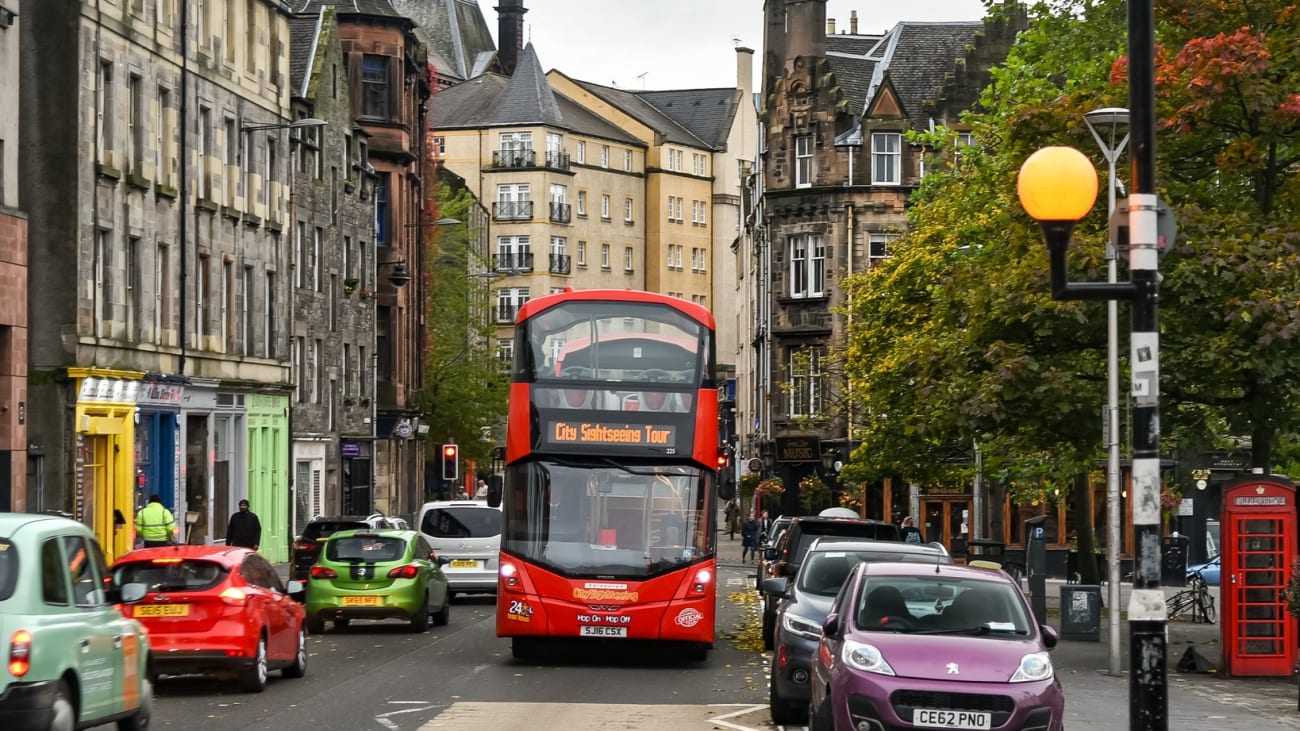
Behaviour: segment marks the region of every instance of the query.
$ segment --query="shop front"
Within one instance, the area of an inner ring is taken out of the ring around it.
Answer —
[[[192,544],[210,544],[224,541],[227,522],[240,497],[247,496],[247,435],[245,408],[245,394],[217,391],[218,382],[213,379],[192,379],[183,393],[181,414],[185,465],[183,478],[185,499],[184,504],[185,542]]]
[[[234,506],[242,496],[250,500],[250,509],[259,516],[262,532],[260,553],[272,563],[289,561],[289,544],[290,506],[287,469],[290,431],[288,422],[289,402],[287,395],[269,394],[240,394],[244,402],[247,427],[247,462],[248,466],[246,492],[241,492],[236,481],[231,485]]]
[[[136,503],[134,454],[137,399],[144,372],[88,368],[68,368],[77,395],[74,410],[74,481],[73,512],[76,519],[92,528],[110,562],[133,548],[135,511],[141,506]]]
[[[184,377],[147,374],[140,386],[138,393],[138,420],[135,431],[136,505],[143,505],[151,494],[158,494],[167,508],[175,513],[183,497],[180,414],[185,382]]]

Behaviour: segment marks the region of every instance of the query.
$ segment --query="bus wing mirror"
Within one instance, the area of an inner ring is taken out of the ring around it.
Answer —
[[[502,500],[502,477],[499,475],[490,475],[487,496],[487,502],[490,507],[495,508],[500,507]]]

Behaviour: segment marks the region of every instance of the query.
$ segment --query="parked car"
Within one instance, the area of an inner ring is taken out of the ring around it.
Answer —
[[[309,581],[311,568],[319,556],[324,541],[335,532],[356,529],[404,529],[404,521],[387,517],[379,513],[366,516],[341,516],[319,517],[312,519],[292,546],[290,578],[296,580],[305,582]]]
[[[1207,586],[1220,586],[1221,562],[1221,556],[1216,556],[1205,563],[1188,566],[1186,578],[1190,581],[1194,573],[1200,573]]]
[[[450,594],[447,580],[441,569],[449,560],[436,555],[418,532],[395,530],[375,531],[364,529],[336,532],[325,543],[323,553],[311,570],[312,579],[308,585],[305,604],[307,629],[314,634],[324,632],[324,621],[330,620],[338,627],[346,627],[351,619],[379,619],[396,618],[409,621],[412,631],[423,632],[429,627],[430,618],[436,625],[447,625],[450,614]]]
[[[775,650],[769,686],[769,705],[773,722],[778,725],[798,725],[806,720],[809,698],[809,674],[812,658],[821,636],[821,626],[836,596],[855,563],[870,561],[899,561],[932,565],[953,563],[951,558],[941,544],[913,544],[889,541],[860,541],[831,538],[814,541],[794,578],[781,577],[765,579],[763,590],[777,599],[773,646]]]
[[[118,559],[112,567],[116,582],[144,584],[148,590],[143,600],[123,610],[146,627],[153,645],[152,674],[202,674],[235,679],[245,692],[260,692],[266,688],[269,671],[279,669],[285,678],[302,678],[306,671],[305,616],[301,605],[289,596],[304,590],[300,581],[290,581],[286,586],[269,561],[252,549],[219,545],[175,545],[134,550]]]
[[[762,582],[767,574],[765,557],[767,548],[778,546],[793,519],[793,516],[780,515],[773,522],[766,540],[760,541],[758,556],[758,567],[755,578],[756,588],[761,591]]]
[[[804,555],[815,540],[828,536],[839,536],[851,539],[870,539],[902,542],[901,532],[897,526],[883,521],[857,518],[853,519],[801,516],[794,518],[776,546],[765,548],[759,571],[760,585],[767,578],[795,576]],[[765,649],[772,649],[773,634],[777,600],[765,593],[762,626]]]
[[[860,728],[998,728],[1061,730],[1065,699],[1048,652],[1058,640],[1054,629],[1037,624],[1020,588],[1002,571],[964,566],[866,562],[855,565],[822,625],[822,636],[812,662],[809,728],[815,731]]]
[[[8,731],[65,731],[117,721],[119,729],[143,729],[149,725],[153,707],[153,690],[149,675],[150,641],[142,625],[122,615],[115,604],[138,602],[145,594],[145,586],[114,582],[94,533],[82,523],[64,518],[39,514],[0,513],[0,633],[6,668],[0,675],[0,727]]]
[[[486,501],[476,500],[431,501],[422,507],[418,519],[418,530],[427,539],[431,549],[441,557],[450,559],[443,571],[447,578],[452,597],[465,592],[496,592],[501,536],[501,508],[490,507]]]

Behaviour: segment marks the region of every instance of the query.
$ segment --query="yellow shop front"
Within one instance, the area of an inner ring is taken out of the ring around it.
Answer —
[[[137,494],[135,475],[135,428],[138,393],[144,372],[91,368],[70,368],[68,373],[75,385],[77,396],[74,414],[75,518],[93,528],[110,562],[133,548],[135,512],[148,497]]]

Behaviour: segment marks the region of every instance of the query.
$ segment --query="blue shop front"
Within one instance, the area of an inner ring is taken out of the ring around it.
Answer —
[[[137,407],[137,425],[135,433],[136,492],[135,499],[137,506],[142,506],[151,494],[157,493],[169,510],[176,511],[178,503],[178,492],[182,476],[180,428],[180,411],[184,393],[185,379],[179,376],[148,374],[138,390]]]

